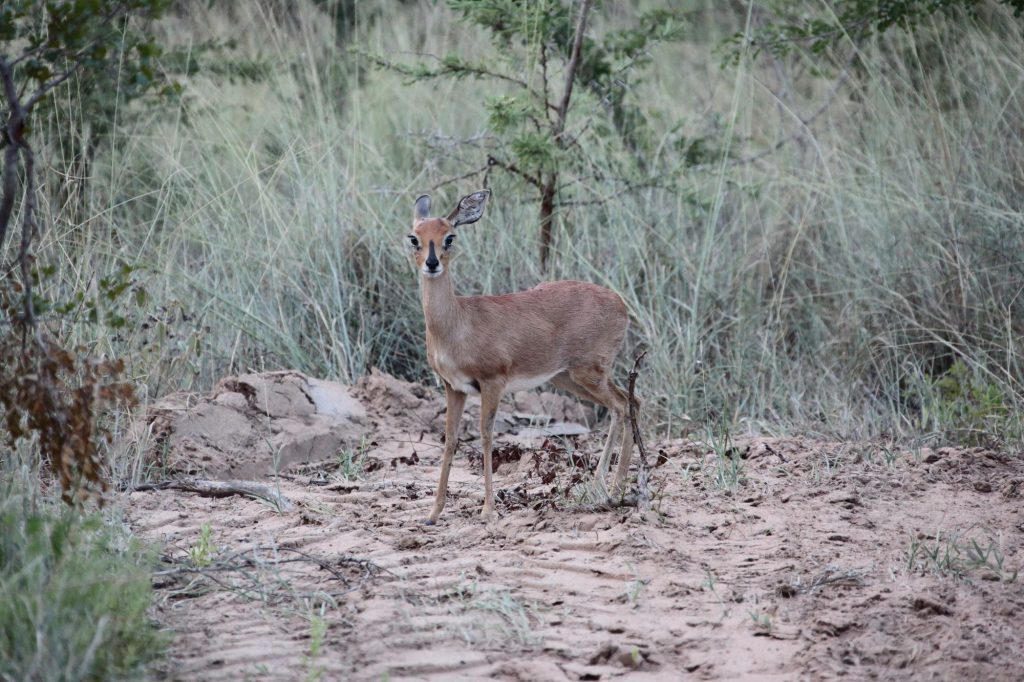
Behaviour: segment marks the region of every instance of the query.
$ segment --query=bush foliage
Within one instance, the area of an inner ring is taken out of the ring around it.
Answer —
[[[121,532],[97,516],[82,517],[76,509],[58,508],[18,492],[10,483],[0,483],[0,680],[59,681],[124,679],[141,675],[143,665],[162,652],[163,639],[145,615],[151,600],[150,570],[147,555]]]

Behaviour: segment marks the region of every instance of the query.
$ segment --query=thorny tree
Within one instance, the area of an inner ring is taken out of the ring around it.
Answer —
[[[567,203],[562,197],[586,181],[619,184],[618,192],[656,185],[660,179],[647,168],[648,148],[644,111],[633,101],[633,87],[655,43],[682,39],[686,25],[678,12],[661,9],[639,14],[630,28],[605,32],[598,37],[589,30],[594,1],[544,0],[526,3],[521,0],[449,0],[448,4],[467,21],[490,31],[495,59],[478,63],[458,54],[424,55],[434,61],[415,64],[397,63],[380,56],[370,57],[379,65],[418,81],[444,77],[481,79],[506,92],[487,98],[488,124],[500,142],[488,155],[487,164],[469,175],[485,174],[495,167],[513,175],[528,185],[538,205],[540,267],[546,271],[553,245],[555,221],[559,208]],[[606,177],[588,157],[584,136],[589,134],[618,139],[629,160],[616,178]],[[584,116],[578,113],[581,91],[592,100],[599,115]]]

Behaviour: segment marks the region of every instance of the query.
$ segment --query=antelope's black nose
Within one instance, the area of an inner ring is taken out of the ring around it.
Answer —
[[[429,244],[429,249],[428,258],[426,259],[425,264],[429,270],[433,271],[437,269],[439,265],[439,261],[436,255],[433,240]]]

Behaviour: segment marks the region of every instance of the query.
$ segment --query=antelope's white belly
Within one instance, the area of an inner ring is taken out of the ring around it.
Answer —
[[[559,373],[555,372],[537,375],[517,375],[510,378],[505,390],[509,393],[527,390],[537,387],[545,383]]]
[[[438,353],[434,358],[435,362],[434,367],[440,376],[455,390],[472,395],[479,395],[479,379],[469,376],[463,372],[443,353]],[[556,371],[542,374],[521,374],[510,376],[504,390],[506,394],[531,389],[546,383],[560,372]]]

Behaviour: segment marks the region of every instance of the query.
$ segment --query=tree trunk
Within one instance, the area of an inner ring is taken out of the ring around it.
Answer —
[[[542,273],[548,273],[548,263],[553,240],[553,218],[555,194],[556,194],[557,174],[552,173],[542,187],[539,216],[540,226],[540,263]]]
[[[573,44],[566,70],[565,83],[561,100],[558,107],[558,113],[551,130],[554,142],[561,151],[567,147],[563,137],[582,47],[587,19],[593,0],[583,0],[581,5],[575,30]],[[549,260],[553,239],[553,217],[558,175],[557,171],[553,171],[541,187],[540,220],[540,260],[542,273],[547,273]]]

